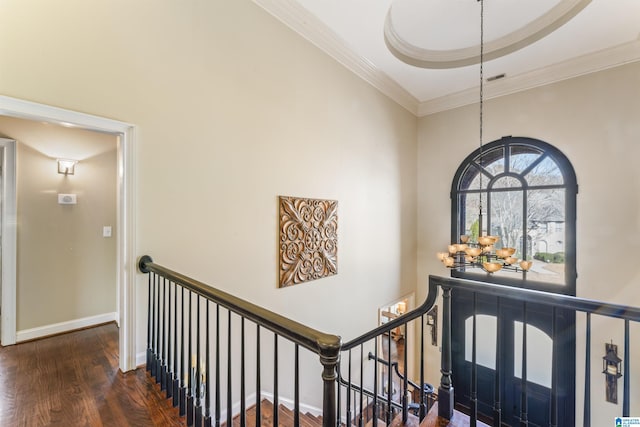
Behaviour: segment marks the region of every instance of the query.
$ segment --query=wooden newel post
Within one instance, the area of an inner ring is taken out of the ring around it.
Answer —
[[[442,373],[440,385],[438,389],[438,416],[449,420],[453,417],[454,401],[454,390],[451,378],[452,361],[451,346],[451,287],[443,287],[442,349],[441,358],[441,373]]]
[[[339,360],[341,341],[338,337],[334,337],[338,339],[325,342],[319,342],[320,352],[320,361],[324,368],[322,373],[323,385],[323,419],[322,423],[323,427],[334,427],[338,425],[336,400],[337,372],[336,368]]]

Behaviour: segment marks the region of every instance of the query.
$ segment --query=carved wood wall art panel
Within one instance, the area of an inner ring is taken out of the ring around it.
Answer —
[[[309,199],[279,196],[279,224],[280,240],[279,263],[279,281],[280,287],[285,287],[337,274],[337,233],[338,217],[337,212],[338,202],[331,200]]]

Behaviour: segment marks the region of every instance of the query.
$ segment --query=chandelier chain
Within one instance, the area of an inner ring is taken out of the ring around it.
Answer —
[[[482,205],[484,160],[483,155],[483,118],[484,96],[484,0],[477,0],[480,4],[480,50],[479,63],[480,67],[479,110],[480,125],[479,130],[479,159],[477,163],[479,178],[479,207],[477,236],[461,235],[459,244],[449,245],[448,252],[437,252],[437,257],[446,267],[462,271],[468,268],[478,267],[489,273],[494,273],[503,270],[519,272],[527,272],[532,266],[532,261],[519,260],[513,256],[516,252],[516,248],[511,247],[493,248],[501,237],[483,234],[483,218]],[[487,230],[490,231],[490,221],[487,221]],[[489,191],[486,197],[489,201]]]
[[[484,85],[484,31],[484,0],[478,0],[480,3],[480,52],[479,63],[480,69],[479,76],[480,80],[479,89],[480,92],[479,97],[479,134],[480,156],[480,168],[479,172],[480,176],[480,185],[479,202],[480,220],[482,217],[482,184],[483,174],[482,170],[483,166],[483,114],[484,100],[483,102],[484,95],[483,91]],[[480,230],[482,230],[482,224],[479,224]]]

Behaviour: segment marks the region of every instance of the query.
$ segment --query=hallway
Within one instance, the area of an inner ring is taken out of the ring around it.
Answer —
[[[123,375],[118,369],[118,329],[114,322],[101,326],[7,347],[0,347],[0,425],[7,427],[74,426],[182,426],[184,422],[170,405],[163,402],[164,398],[158,386],[151,381],[143,368]]]

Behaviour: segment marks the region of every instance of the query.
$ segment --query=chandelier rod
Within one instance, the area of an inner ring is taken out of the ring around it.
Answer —
[[[480,46],[479,69],[479,76],[480,80],[479,85],[479,137],[480,154],[479,171],[480,177],[479,184],[480,188],[479,199],[479,213],[478,218],[479,224],[478,231],[478,235],[482,237],[483,223],[483,209],[482,204],[483,200],[482,196],[483,182],[483,120],[484,95],[483,91],[484,85],[484,7],[484,0],[478,0],[480,3]]]

